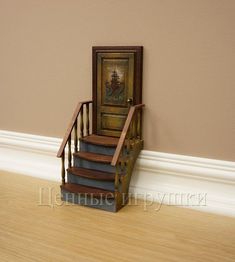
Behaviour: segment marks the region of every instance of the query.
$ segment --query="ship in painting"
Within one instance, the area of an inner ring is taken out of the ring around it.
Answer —
[[[120,81],[120,77],[117,72],[116,70],[113,70],[111,74],[111,79],[109,82],[108,79],[105,83],[106,93],[106,102],[122,103],[123,103],[124,97],[124,83]]]

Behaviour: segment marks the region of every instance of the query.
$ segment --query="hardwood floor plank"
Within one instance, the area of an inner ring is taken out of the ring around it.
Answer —
[[[144,205],[143,201],[138,201],[138,205],[128,205],[117,213],[112,213],[61,202],[59,183],[52,182],[22,175],[0,172],[0,247],[1,261],[92,261],[128,261],[178,261],[182,262],[195,261],[235,261],[235,219],[233,218],[198,212],[193,210],[168,206],[163,206],[159,211],[155,210],[157,204],[155,203],[144,211]]]

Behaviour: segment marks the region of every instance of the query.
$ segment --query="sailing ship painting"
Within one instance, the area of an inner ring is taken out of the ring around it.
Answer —
[[[107,104],[111,103],[114,104],[121,105],[125,103],[125,74],[126,73],[122,72],[116,68],[111,70],[108,75],[108,79],[105,82],[105,103]]]

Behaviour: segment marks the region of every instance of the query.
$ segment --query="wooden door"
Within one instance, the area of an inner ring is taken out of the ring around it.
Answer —
[[[135,105],[142,102],[142,64],[143,48],[138,46],[139,47],[93,47],[93,124],[93,133],[100,135],[119,137],[122,130],[131,104]]]

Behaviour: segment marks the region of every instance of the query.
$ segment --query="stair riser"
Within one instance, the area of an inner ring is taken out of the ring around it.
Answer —
[[[72,183],[77,184],[94,187],[103,189],[111,191],[114,191],[114,183],[113,181],[109,181],[95,180],[81,177],[68,173],[67,175],[68,183]]]
[[[71,203],[73,204],[77,204],[90,207],[104,210],[112,212],[116,212],[117,211],[115,199],[104,199],[106,198],[99,199],[90,197],[86,197],[86,196],[68,192],[69,191],[61,190],[61,197],[62,201],[66,201]]]
[[[96,145],[81,141],[80,142],[80,151],[90,152],[95,153],[106,155],[114,155],[116,149],[116,145],[115,147],[108,147],[100,145]],[[122,153],[124,154],[122,155],[127,155],[127,151],[125,147]]]
[[[74,166],[77,167],[89,168],[90,169],[97,170],[105,172],[108,172],[115,173],[116,170],[115,167],[114,167],[109,164],[102,163],[91,161],[87,161],[89,160],[82,159],[78,157],[74,157]]]
[[[107,147],[99,145],[97,145],[86,143],[82,141],[80,141],[80,151],[90,152],[95,153],[106,155],[114,155],[115,151],[115,148],[113,147]]]

